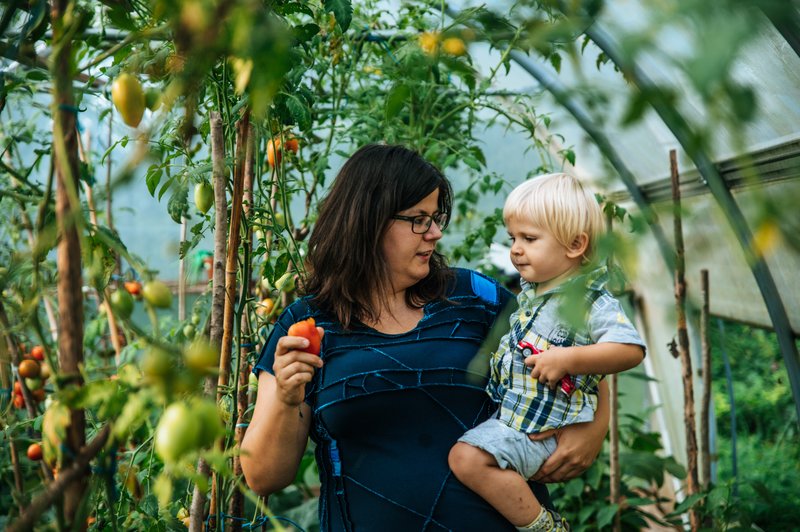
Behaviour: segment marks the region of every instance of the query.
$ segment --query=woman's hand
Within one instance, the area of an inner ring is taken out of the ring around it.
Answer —
[[[319,356],[302,350],[309,346],[309,339],[297,336],[284,336],[278,340],[275,351],[275,359],[273,365],[273,370],[276,381],[276,391],[279,400],[288,406],[297,407],[303,402],[305,394],[305,385],[311,381],[316,370],[322,367],[323,363]],[[324,333],[323,329],[318,327],[321,338]]]
[[[604,379],[599,385],[598,406],[593,422],[574,424],[558,429],[530,435],[531,440],[541,440],[554,435],[557,441],[556,451],[543,463],[538,472],[534,475],[533,480],[544,483],[561,482],[577,477],[592,465],[602,448],[603,442],[608,431],[609,410],[608,399],[608,385]]]

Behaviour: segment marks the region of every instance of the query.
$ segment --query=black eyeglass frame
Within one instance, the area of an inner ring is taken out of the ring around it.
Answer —
[[[414,234],[426,234],[430,229],[431,225],[435,222],[438,228],[443,231],[447,228],[449,216],[445,213],[441,212],[433,215],[423,214],[413,216],[395,215],[391,217],[393,219],[411,222],[411,229]],[[417,223],[416,220],[421,218],[426,219],[424,231],[420,232],[415,231],[414,228]],[[441,222],[436,220],[436,218],[440,218]]]

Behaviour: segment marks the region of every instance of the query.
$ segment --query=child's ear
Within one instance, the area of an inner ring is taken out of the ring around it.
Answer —
[[[567,249],[567,257],[571,259],[580,258],[584,256],[589,246],[589,238],[587,233],[583,232],[575,237]]]

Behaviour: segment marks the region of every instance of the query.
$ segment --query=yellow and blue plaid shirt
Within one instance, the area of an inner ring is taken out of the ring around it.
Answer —
[[[524,364],[524,357],[517,345],[522,339],[543,351],[553,346],[562,347],[588,345],[603,342],[646,345],[624,312],[619,301],[606,290],[607,272],[605,268],[600,268],[587,274],[574,278],[543,294],[536,294],[535,285],[522,281],[522,291],[517,297],[519,305],[510,317],[511,330],[502,337],[498,350],[492,354],[487,392],[499,404],[498,419],[521,432],[532,433],[593,420],[597,405],[598,384],[603,375],[572,375],[576,388],[569,396],[559,388],[553,390],[529,376],[531,369]]]

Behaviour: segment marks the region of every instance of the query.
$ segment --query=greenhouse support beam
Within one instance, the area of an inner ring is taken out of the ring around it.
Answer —
[[[567,89],[558,79],[518,50],[511,50],[510,57],[522,68],[538,81],[544,89],[551,93],[558,103],[570,113],[584,130],[593,140],[604,156],[616,170],[634,202],[642,213],[653,233],[665,262],[670,272],[674,271],[674,254],[671,246],[657,220],[657,215],[643,194],[634,176],[611,143],[589,114],[569,93]],[[460,12],[446,5],[445,13],[454,20],[458,18]]]
[[[586,30],[586,34],[617,66],[631,83],[655,96],[648,101],[689,156],[708,185],[710,191],[722,210],[735,233],[761,292],[776,334],[781,352],[787,369],[795,404],[798,424],[800,424],[800,361],[794,335],[781,297],[770,270],[763,257],[756,254],[752,243],[753,235],[741,210],[712,161],[705,151],[696,145],[691,127],[679,111],[669,104],[669,100],[663,96],[660,87],[651,81],[635,62],[628,64],[611,36],[597,22]]]
[[[800,14],[796,8],[778,4],[762,5],[759,8],[769,20],[798,56],[800,56]]]

